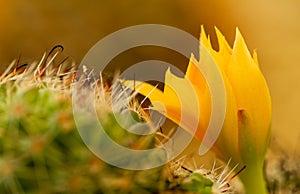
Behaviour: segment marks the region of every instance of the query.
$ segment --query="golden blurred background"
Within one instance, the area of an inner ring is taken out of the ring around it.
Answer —
[[[65,49],[64,53],[79,63],[87,51],[98,41],[106,35],[124,27],[139,24],[156,23],[174,26],[186,31],[199,38],[200,27],[202,23],[212,38],[214,44],[216,43],[213,27],[217,26],[224,34],[231,45],[234,39],[235,28],[239,27],[247,43],[250,50],[257,49],[262,70],[270,87],[273,103],[273,141],[284,147],[287,152],[293,155],[299,153],[300,127],[300,105],[299,101],[300,97],[300,65],[300,1],[296,0],[225,0],[221,1],[217,0],[163,0],[141,1],[136,0],[116,1],[81,1],[77,0],[71,1],[47,0],[43,1],[35,0],[28,1],[24,0],[0,0],[0,71],[4,69],[10,62],[21,54],[23,63],[39,59],[45,50],[50,50],[55,44],[62,44]],[[151,56],[143,56],[147,50],[142,52],[134,51],[128,53],[127,58],[147,58],[164,59],[184,69],[187,64],[186,60],[173,58],[170,52],[157,49]],[[137,59],[132,59],[128,62],[134,63]],[[119,60],[127,64],[127,60]]]

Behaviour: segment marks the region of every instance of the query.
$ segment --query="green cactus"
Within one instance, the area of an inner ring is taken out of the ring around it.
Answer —
[[[146,170],[126,170],[108,164],[97,157],[88,149],[77,130],[72,109],[72,86],[89,88],[96,84],[100,85],[95,97],[99,119],[106,133],[116,142],[125,147],[138,150],[154,148],[160,143],[156,133],[144,136],[131,133],[123,129],[120,125],[124,125],[128,128],[139,128],[148,115],[139,110],[133,95],[128,106],[122,107],[116,112],[111,110],[111,105],[119,102],[111,99],[109,85],[112,84],[95,78],[90,84],[86,76],[76,81],[75,77],[77,70],[74,64],[66,65],[67,61],[57,62],[55,57],[62,51],[62,46],[57,46],[48,53],[44,55],[40,62],[29,65],[19,65],[20,60],[15,61],[0,77],[0,194],[16,193],[100,193],[198,193],[203,194],[220,192],[213,187],[218,184],[216,179],[207,176],[199,171],[184,173],[179,176],[173,174],[174,168],[169,163],[157,168]],[[94,137],[92,133],[89,138],[96,138],[90,143],[104,147],[105,143],[102,137]],[[151,156],[151,160],[163,160],[167,153],[155,153]],[[92,123],[86,120],[86,127],[93,127]],[[110,148],[106,147],[107,152],[111,152]],[[129,122],[128,117],[135,119]]]

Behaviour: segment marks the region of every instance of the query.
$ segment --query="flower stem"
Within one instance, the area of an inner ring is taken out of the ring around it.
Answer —
[[[242,172],[239,176],[242,181],[243,182],[246,193],[247,194],[268,194],[266,184],[263,171],[263,165],[255,165],[251,164],[253,165],[248,165],[244,172]]]

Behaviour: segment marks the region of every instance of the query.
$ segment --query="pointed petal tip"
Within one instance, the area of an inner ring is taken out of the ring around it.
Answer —
[[[252,59],[252,57],[247,46],[243,37],[238,28],[236,28],[235,40],[234,42],[233,49],[233,53],[241,55],[242,53],[242,55],[246,55],[248,57],[246,58]]]
[[[213,48],[211,46],[209,35],[208,37],[205,31],[203,24],[201,27],[200,40],[200,50],[202,46],[203,48],[203,46],[209,49]]]
[[[234,44],[237,44],[235,43],[240,44],[246,45],[245,44],[245,42],[243,37],[238,27],[236,27],[235,40]]]
[[[240,44],[242,44],[240,45],[244,47],[248,50],[247,46],[243,37],[238,27],[236,27],[235,41],[234,44],[237,44],[235,43]]]
[[[231,46],[228,43],[225,37],[217,27],[215,27],[215,29],[218,41],[219,47],[219,52],[225,52],[230,55],[232,54],[232,52],[231,54],[232,50]]]
[[[255,63],[259,66],[258,54],[257,53],[256,49],[254,49],[253,52],[252,56],[254,61],[255,61]]]
[[[236,27],[236,35],[241,35],[241,33],[238,27]]]
[[[207,36],[203,25],[201,25],[200,38],[200,42],[201,42],[205,39],[207,39]]]
[[[201,28],[200,33],[202,34],[203,32],[204,36],[206,34],[205,31],[204,25],[201,25]]]
[[[217,35],[218,37],[218,35],[223,36],[223,35],[219,29],[215,26],[214,27],[215,31]]]

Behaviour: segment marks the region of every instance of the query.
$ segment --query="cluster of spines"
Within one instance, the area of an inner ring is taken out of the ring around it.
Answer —
[[[148,117],[140,103],[135,100],[138,92],[129,90],[128,88],[124,88],[120,82],[115,79],[104,79],[101,73],[95,77],[93,70],[88,70],[84,66],[82,75],[78,77],[78,69],[74,63],[66,64],[68,59],[67,57],[60,62],[54,64],[55,58],[62,52],[63,47],[59,45],[54,47],[51,51],[45,53],[39,62],[30,64],[20,64],[20,58],[12,63],[0,77],[0,87],[11,83],[15,86],[21,88],[24,86],[32,86],[25,88],[32,88],[23,93],[30,92],[33,87],[36,92],[36,88],[53,89],[62,91],[65,100],[70,100],[71,89],[73,86],[90,88],[96,91],[95,95],[95,99],[98,104],[108,106],[116,106],[119,111],[126,109],[136,112],[142,120],[147,120]],[[220,173],[218,168],[213,167],[210,171],[203,168],[197,168],[190,170],[183,165],[180,161],[172,162],[164,168],[156,169],[151,172],[147,171],[142,173],[136,172],[129,172],[118,169],[105,164],[101,160],[91,157],[93,161],[82,160],[82,162],[91,163],[91,168],[92,176],[100,179],[98,184],[103,184],[108,180],[117,185],[115,190],[123,189],[130,184],[130,176],[142,178],[139,174],[143,174],[149,176],[148,172],[156,174],[156,178],[160,177],[160,181],[159,185],[153,186],[153,180],[149,180],[149,191],[157,192],[170,191],[178,189],[182,192],[193,192],[196,186],[196,192],[227,193],[233,193],[228,177],[233,171],[228,171],[229,168],[227,164]],[[46,145],[51,143],[38,138],[32,141],[32,153],[38,153],[43,151]],[[65,126],[71,128],[76,127],[70,120],[70,115],[66,114],[60,118],[55,125]],[[82,189],[77,186],[84,183],[80,181],[88,181],[81,178],[77,177],[79,179],[69,180],[68,184],[74,189]],[[27,183],[17,181],[11,188],[19,191],[26,190],[26,188],[20,189]],[[124,177],[121,182],[115,183],[112,177],[119,178],[114,174],[128,174],[129,177]],[[174,184],[174,178],[180,170],[181,178],[178,187],[169,186]],[[75,141],[69,139],[63,142],[63,139],[56,139],[54,147],[58,147],[62,144]],[[1,160],[1,166],[6,165],[3,172],[6,175],[12,172],[8,165]],[[62,132],[56,132],[58,136],[50,138],[64,138],[66,131]],[[74,146],[80,150],[84,150],[84,145],[77,140],[78,145]],[[158,131],[157,136],[168,138],[168,136]],[[106,178],[93,173],[104,173],[108,173]],[[50,168],[45,162],[44,167],[38,166],[45,169]],[[65,156],[70,160],[68,157],[77,157],[76,154],[69,154],[73,156]],[[166,175],[165,170],[167,168],[171,177]],[[162,138],[156,138],[158,145]],[[48,98],[45,103],[53,103]],[[0,154],[5,156],[4,150],[1,150]],[[63,153],[64,146],[58,151]],[[27,163],[32,163],[31,159],[27,159]],[[63,188],[52,188],[58,191]],[[76,134],[73,129],[68,131],[73,131],[72,135]],[[13,165],[24,165],[17,163]],[[27,115],[23,115],[25,120]],[[67,120],[70,125],[66,125]],[[49,179],[54,178],[49,175]],[[1,189],[1,179],[0,181],[0,191]],[[190,180],[194,184],[189,184]],[[35,168],[34,164],[28,164],[33,166]],[[102,178],[104,183],[100,182]],[[167,182],[169,185],[163,185]],[[36,95],[40,95],[37,91]],[[45,105],[45,109],[49,108]],[[63,111],[56,107],[59,111]],[[140,182],[138,180],[132,182]],[[70,102],[63,102],[68,104]],[[45,171],[46,174],[50,172]],[[30,185],[33,187],[37,185]],[[148,187],[144,185],[143,188]]]

